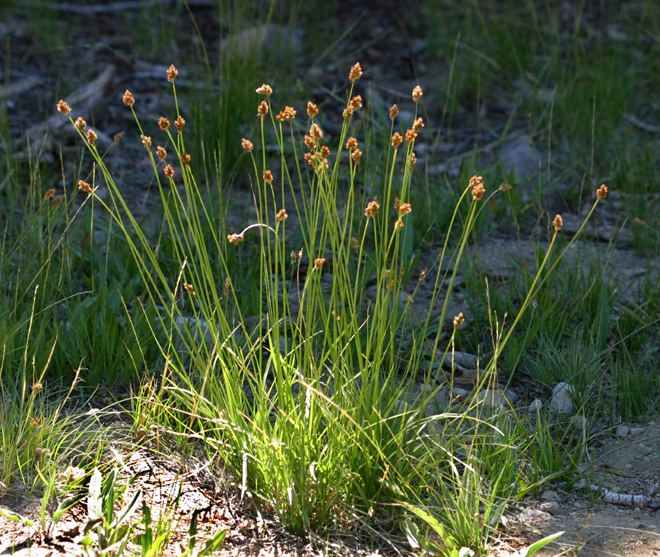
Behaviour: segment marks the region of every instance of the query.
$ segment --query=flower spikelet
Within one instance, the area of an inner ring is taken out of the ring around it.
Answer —
[[[159,160],[163,161],[165,160],[167,156],[167,152],[165,148],[164,147],[160,145],[156,147],[156,153]]]
[[[168,130],[170,126],[170,120],[164,117],[160,117],[158,121],[158,125],[161,130],[166,131]]]
[[[360,79],[363,74],[363,72],[361,66],[359,62],[356,62],[351,68],[349,72],[349,81],[354,82]]]
[[[176,119],[174,123],[174,124],[176,128],[179,133],[182,133],[186,123],[186,121],[180,114]]]
[[[178,75],[178,69],[172,64],[167,68],[166,72],[167,80],[172,83],[174,82]]]
[[[86,138],[87,136],[87,140],[90,145],[95,145],[98,137],[95,131],[90,129],[87,133]]]
[[[562,230],[562,229],[564,225],[562,216],[560,214],[556,214],[552,222],[553,227],[556,233],[557,233]]]
[[[268,103],[265,101],[261,101],[258,106],[257,109],[257,116],[260,117],[264,117],[268,114],[269,110]]]
[[[61,114],[68,115],[71,111],[71,109],[67,102],[63,100],[59,100],[57,104],[57,111],[61,113]]]
[[[172,180],[174,176],[174,168],[169,164],[163,168],[163,172],[164,176],[170,180]]]
[[[249,140],[245,138],[244,137],[241,141],[241,145],[244,151],[248,153],[252,153],[253,151],[253,143]]]
[[[87,124],[85,120],[81,117],[79,116],[75,121],[74,125],[78,130],[82,132],[86,128]]]
[[[420,85],[417,85],[413,88],[412,93],[412,98],[415,103],[418,103],[421,99],[423,95],[423,90]]]
[[[403,138],[399,132],[395,132],[392,136],[391,140],[391,144],[394,149],[398,149],[398,148],[401,144],[403,142]]]
[[[380,208],[380,204],[377,200],[373,200],[367,203],[364,213],[367,219],[374,218],[377,214]]]
[[[129,107],[130,107],[134,106],[135,102],[135,98],[130,90],[126,89],[124,93],[123,92],[122,100],[123,104]]]
[[[264,83],[256,89],[256,93],[262,95],[266,96],[268,97],[272,95],[273,91],[271,86],[265,83]]]
[[[608,188],[604,183],[597,188],[596,192],[596,196],[598,200],[603,200],[607,198],[608,192]]]
[[[389,110],[389,116],[392,121],[394,121],[398,115],[399,114],[399,110],[397,104],[393,104]]]
[[[316,117],[319,113],[319,109],[317,105],[311,101],[308,101],[306,108],[307,113],[310,118],[312,118]]]
[[[78,185],[78,189],[83,192],[89,194],[91,194],[93,190],[92,185],[87,182],[83,180],[79,180]]]

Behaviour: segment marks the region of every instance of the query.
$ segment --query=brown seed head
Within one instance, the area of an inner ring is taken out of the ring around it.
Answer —
[[[323,157],[329,157],[331,153],[330,149],[328,146],[324,145],[323,147],[322,145],[320,152]]]
[[[152,145],[152,140],[151,136],[141,135],[141,141],[145,148],[150,149]]]
[[[596,196],[598,200],[603,200],[607,198],[608,192],[608,188],[604,183],[597,188],[596,192]]]
[[[156,147],[156,152],[157,156],[161,161],[165,160],[167,156],[167,152],[165,148],[160,145]]]
[[[176,78],[178,75],[178,69],[172,64],[171,64],[166,71],[167,79],[170,82],[174,82]]]
[[[403,138],[399,132],[395,132],[392,136],[391,140],[391,144],[394,149],[398,149],[398,148],[401,144],[403,142]]]
[[[485,187],[482,182],[476,185],[472,188],[472,196],[475,201],[480,201],[483,197],[485,193]]]
[[[244,151],[248,153],[252,153],[253,151],[253,143],[249,140],[245,138],[244,137],[241,141],[241,145]]]
[[[428,273],[428,269],[426,268],[425,268],[420,271],[418,278],[419,281],[424,281],[427,277]]]
[[[563,225],[564,225],[562,216],[558,213],[554,218],[552,222],[552,224],[556,233],[560,231],[563,227]]]
[[[282,222],[284,221],[289,217],[285,208],[282,208],[277,212],[276,217],[276,221],[278,222]]]
[[[257,109],[257,116],[260,117],[264,117],[268,114],[269,110],[268,103],[265,101],[261,101],[258,106]]]
[[[191,161],[191,157],[190,153],[189,153],[185,152],[187,153],[183,153],[181,157],[183,165],[185,166],[189,166]]]
[[[416,133],[420,133],[424,126],[423,118],[419,117],[414,121],[412,128]]]
[[[316,141],[317,141],[323,138],[323,132],[320,127],[316,123],[312,123],[309,130],[309,135]]]
[[[398,209],[397,209],[400,216],[404,216],[408,214],[412,211],[412,207],[410,203],[400,203]]]
[[[271,171],[269,170],[264,170],[263,173],[263,178],[265,182],[272,186],[273,182],[273,175]]]
[[[174,176],[174,168],[169,164],[163,168],[163,172],[164,176],[170,180],[172,180]]]
[[[353,151],[358,148],[358,141],[355,137],[350,136],[348,140],[347,139],[346,147],[349,151]]]
[[[380,203],[375,199],[367,203],[364,213],[367,219],[374,218],[377,214],[380,208]]]
[[[316,142],[311,136],[306,134],[304,137],[304,142],[306,146],[310,151],[314,150],[315,146],[316,146]]]
[[[359,148],[356,148],[351,154],[351,158],[354,164],[358,165],[361,159],[363,153],[362,152]]]
[[[314,166],[316,160],[314,155],[310,153],[305,153],[304,155],[304,159],[310,166]]]
[[[241,234],[236,233],[232,233],[227,235],[227,239],[229,243],[233,245],[237,245],[244,241],[244,236]]]
[[[514,189],[514,187],[512,184],[508,183],[502,183],[499,188],[500,191],[502,192],[506,192],[510,191]]]
[[[273,91],[271,86],[265,83],[264,83],[256,89],[256,93],[262,95],[269,97],[268,96],[272,95]]]
[[[417,85],[413,88],[412,93],[412,98],[415,103],[419,102],[421,99],[423,95],[423,90],[420,85]]]
[[[86,128],[87,124],[85,120],[81,117],[79,116],[75,121],[74,125],[78,130],[82,132]]]
[[[185,281],[184,280],[183,286],[184,290],[186,290],[191,296],[195,296],[196,294],[196,292],[194,287],[192,284]]]
[[[89,194],[91,194],[93,190],[92,186],[87,182],[83,180],[79,180],[78,185],[78,189],[83,192]]]
[[[282,110],[277,114],[276,119],[278,122],[282,122],[294,119],[296,115],[296,111],[293,107],[289,106],[285,106],[283,110]]]
[[[398,115],[399,114],[399,110],[397,104],[393,104],[389,110],[389,116],[392,121],[394,121]]]
[[[113,140],[115,144],[119,144],[120,142],[123,138],[125,134],[126,133],[122,131],[117,133],[113,136]]]
[[[355,112],[355,110],[350,106],[349,106],[342,110],[342,116],[344,120],[350,120],[353,116]]]
[[[57,106],[57,111],[61,113],[61,114],[68,115],[71,111],[71,109],[67,102],[63,100],[59,100],[56,106]]]
[[[361,78],[363,74],[363,72],[361,66],[359,62],[356,62],[351,68],[349,74],[349,81],[354,82]]]
[[[417,134],[413,129],[409,129],[408,131],[407,129],[404,135],[406,142],[410,142],[414,141],[417,136]]]
[[[135,102],[135,98],[130,90],[126,89],[122,97],[122,101],[126,106],[130,107],[134,106]]]
[[[44,199],[47,200],[53,198],[56,193],[56,189],[54,188],[49,188],[44,194]]]
[[[160,117],[158,121],[158,124],[159,128],[163,131],[167,131],[170,126],[170,120],[164,117]]]
[[[356,111],[362,108],[363,107],[362,98],[360,95],[355,95],[349,102],[350,106]]]
[[[454,328],[456,329],[460,328],[463,324],[465,319],[463,312],[459,312],[458,314],[454,316],[453,320]]]
[[[98,137],[96,133],[93,130],[89,129],[86,136],[87,140],[90,145],[95,145]]]
[[[469,188],[472,189],[479,185],[484,185],[484,181],[482,176],[474,175],[470,178],[468,185]]]
[[[312,118],[316,117],[319,113],[319,109],[317,105],[311,101],[308,101],[306,108],[307,113],[310,118]]]
[[[416,165],[417,161],[416,153],[412,152],[409,157],[408,160],[409,164],[412,166]]]
[[[176,128],[179,133],[182,133],[186,123],[186,121],[180,114],[176,119],[174,123],[174,124]]]
[[[53,205],[57,206],[61,205],[62,201],[62,198],[59,196],[57,196],[52,199],[52,201]]]
[[[403,221],[401,217],[400,217],[395,221],[394,226],[394,231],[396,232],[400,232],[404,227],[405,226]]]
[[[316,258],[314,262],[313,270],[319,270],[323,267],[326,262],[326,258]]]

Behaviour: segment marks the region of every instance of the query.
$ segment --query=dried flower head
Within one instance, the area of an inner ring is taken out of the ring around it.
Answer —
[[[276,214],[276,218],[275,216],[277,222],[282,222],[284,221],[289,217],[285,208],[281,208]]]
[[[316,141],[317,141],[323,138],[323,132],[318,124],[314,123],[312,123],[309,130],[309,135]]]
[[[472,188],[472,196],[475,201],[480,201],[483,197],[485,193],[485,187],[482,182],[476,185]]]
[[[359,62],[356,62],[351,68],[349,72],[349,81],[354,82],[360,79],[363,74],[363,72],[361,66]]]
[[[350,151],[353,151],[358,148],[358,140],[354,137],[350,136],[352,137],[349,137],[346,144],[346,148]]]
[[[196,292],[194,286],[190,283],[184,281],[183,286],[184,290],[185,290],[192,296],[196,296]]]
[[[553,227],[556,233],[562,230],[563,226],[564,225],[562,216],[560,214],[556,214],[552,222]]]
[[[392,121],[394,121],[398,115],[399,114],[399,110],[397,104],[393,104],[389,110],[389,116]]]
[[[315,162],[315,157],[313,154],[309,153],[305,153],[304,155],[304,159],[310,166],[314,166]]]
[[[164,176],[170,180],[172,180],[174,176],[174,168],[169,164],[163,168],[163,172]]]
[[[253,143],[249,140],[245,138],[244,137],[241,141],[241,145],[244,151],[248,153],[252,153],[253,151]]]
[[[49,188],[44,194],[44,200],[48,200],[54,197],[56,193],[56,189],[54,188]]]
[[[273,175],[271,171],[269,170],[264,170],[263,173],[263,178],[265,182],[272,186],[273,182]]]
[[[79,180],[78,185],[78,189],[83,192],[89,194],[91,194],[93,191],[92,185],[83,180]]]
[[[324,145],[323,147],[322,145],[320,152],[323,157],[329,157],[331,153],[330,149],[328,146]]]
[[[412,166],[416,165],[417,161],[417,158],[415,153],[413,152],[409,155],[408,159],[408,163]]]
[[[506,192],[510,191],[514,189],[514,185],[513,185],[509,183],[502,183],[499,188],[500,191],[502,192]]]
[[[232,233],[227,235],[227,239],[229,243],[233,245],[237,245],[244,241],[244,237],[243,234],[236,233]]]
[[[178,75],[178,69],[172,64],[171,64],[166,71],[167,79],[170,82],[174,82],[176,78]]]
[[[363,106],[362,99],[361,95],[357,95],[350,99],[349,104],[352,108],[356,111],[362,108]]]
[[[303,248],[298,249],[300,250],[291,250],[290,255],[291,263],[294,264],[301,261],[303,256]]]
[[[402,218],[400,217],[395,221],[394,226],[394,231],[396,232],[400,232],[404,227],[405,226]]]
[[[134,106],[135,102],[135,100],[134,96],[130,90],[126,89],[124,93],[123,92],[122,100],[123,104],[129,107],[130,107]]]
[[[472,189],[479,185],[484,185],[484,181],[482,176],[474,175],[470,178],[468,185],[469,188]]]
[[[166,131],[168,130],[170,126],[170,120],[164,117],[160,117],[158,120],[158,125],[161,130]]]
[[[404,216],[409,214],[412,210],[412,207],[410,203],[400,203],[400,204],[398,208],[398,213],[400,216]]]
[[[123,138],[125,134],[126,133],[122,131],[117,133],[113,136],[113,140],[115,144],[119,144],[120,142]]]
[[[182,133],[186,123],[186,121],[180,114],[176,119],[174,123],[174,124],[176,128],[179,133]]]
[[[313,270],[319,270],[323,267],[326,262],[326,258],[316,258],[314,262]]]
[[[257,116],[259,117],[263,117],[267,115],[269,111],[268,103],[265,101],[261,101],[258,106],[257,109]]]
[[[404,135],[406,142],[410,142],[414,141],[417,136],[417,134],[413,129],[409,129],[407,130],[406,130]]]
[[[282,110],[277,114],[276,119],[279,122],[283,122],[294,119],[296,115],[296,111],[293,107],[289,106],[285,106],[283,110]]]
[[[391,140],[391,144],[394,149],[398,149],[398,148],[401,144],[403,142],[403,138],[399,132],[395,132],[392,136]]]
[[[454,316],[453,321],[454,328],[456,329],[460,328],[463,324],[465,320],[465,318],[463,312],[459,312],[458,314]]]
[[[423,118],[419,117],[413,122],[412,128],[416,133],[420,133],[424,126]]]
[[[380,208],[380,203],[375,199],[367,203],[364,213],[367,219],[374,218],[377,214]]]
[[[358,249],[360,245],[359,242],[359,241],[355,236],[351,237],[351,238],[349,243],[351,248],[354,249]]]
[[[598,200],[603,200],[607,198],[608,192],[608,188],[604,183],[597,188],[596,192],[596,196]]]
[[[425,268],[420,271],[418,278],[419,281],[423,281],[427,278],[428,274],[428,270],[429,269]]]
[[[152,140],[151,136],[141,135],[141,141],[145,148],[149,149],[152,145]]]
[[[156,154],[159,160],[163,161],[165,160],[167,156],[167,152],[165,148],[164,147],[160,145],[156,147]]]
[[[415,103],[419,102],[421,99],[423,95],[423,90],[420,85],[417,85],[413,88],[412,93],[412,98]]]
[[[356,148],[351,154],[351,158],[354,164],[358,165],[361,159],[363,153],[362,152],[359,148]]]
[[[264,83],[256,89],[256,93],[262,95],[267,96],[267,97],[272,95],[273,91],[271,86],[265,83]]]
[[[87,140],[90,145],[95,145],[98,137],[95,131],[90,129],[87,133],[86,138],[87,136]]]
[[[48,458],[51,454],[51,452],[49,448],[36,447],[34,451],[34,456],[35,460],[40,460]]]
[[[309,135],[305,133],[304,140],[305,146],[311,151],[313,151],[316,145],[316,141]]]
[[[67,102],[63,100],[59,100],[57,103],[57,111],[61,113],[61,114],[68,115],[71,111],[71,109]]]
[[[77,129],[82,132],[87,127],[87,123],[86,122],[83,118],[79,116],[75,121],[74,124]]]
[[[344,120],[350,120],[353,116],[355,112],[355,110],[350,106],[347,107],[342,110],[342,116]]]
[[[189,166],[191,161],[191,154],[186,152],[182,154],[181,159],[184,166]]]
[[[61,205],[62,201],[62,198],[59,196],[57,196],[52,199],[52,201],[53,205],[57,206]]]
[[[311,101],[308,101],[306,108],[307,113],[310,118],[312,118],[316,117],[319,113],[319,109],[317,105]]]

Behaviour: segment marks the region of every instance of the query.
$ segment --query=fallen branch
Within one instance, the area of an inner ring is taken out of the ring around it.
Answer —
[[[65,99],[77,115],[88,116],[103,98],[105,91],[111,82],[115,74],[115,69],[114,65],[109,65],[104,71],[91,82],[79,88]],[[59,114],[55,114],[46,120],[29,128],[25,134],[24,140],[28,144],[30,153],[35,154],[47,149],[51,144],[53,137],[60,135],[69,125],[68,119]]]
[[[0,86],[0,98],[9,98],[17,95],[29,90],[44,81],[42,77],[32,76],[5,86]]]
[[[585,489],[598,494],[602,496],[603,501],[611,504],[653,509],[654,510],[660,508],[660,502],[655,496],[655,488],[652,495],[630,494],[616,492],[594,484],[588,483],[584,480],[580,480],[573,486],[578,489]]]

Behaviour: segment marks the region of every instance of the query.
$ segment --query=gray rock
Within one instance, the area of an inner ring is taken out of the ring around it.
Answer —
[[[536,414],[536,412],[541,411],[543,407],[543,403],[540,398],[539,400],[538,398],[533,400],[531,404],[529,405],[528,410],[529,414]]]
[[[478,400],[483,402],[486,407],[493,408],[504,408],[508,405],[508,400],[505,392],[499,389],[484,389],[479,392],[478,396]]]
[[[544,490],[541,495],[542,502],[543,501],[557,501],[561,500],[559,495],[556,491],[552,490]]]
[[[630,435],[633,436],[638,436],[643,434],[646,430],[644,427],[630,427]]]
[[[560,513],[560,504],[556,501],[548,501],[539,505],[539,509],[552,515],[556,515]]]
[[[465,352],[456,351],[452,353],[450,351],[443,362],[443,368],[448,369],[452,369],[452,364],[458,368],[464,370],[472,370],[477,369],[478,361],[478,357],[472,354]]]
[[[532,180],[538,174],[541,161],[541,156],[534,146],[531,137],[524,135],[519,135],[506,142],[502,147],[500,155],[505,175],[507,175],[513,171],[516,182],[524,182]]]
[[[574,408],[573,400],[574,390],[570,384],[564,382],[560,382],[554,387],[551,401],[550,402],[550,411],[559,414],[570,414]]]
[[[616,427],[616,436],[619,437],[626,437],[631,434],[630,433],[630,427],[622,424]]]
[[[586,417],[582,415],[575,415],[571,421],[575,427],[576,431],[580,433],[587,431],[588,425]]]

